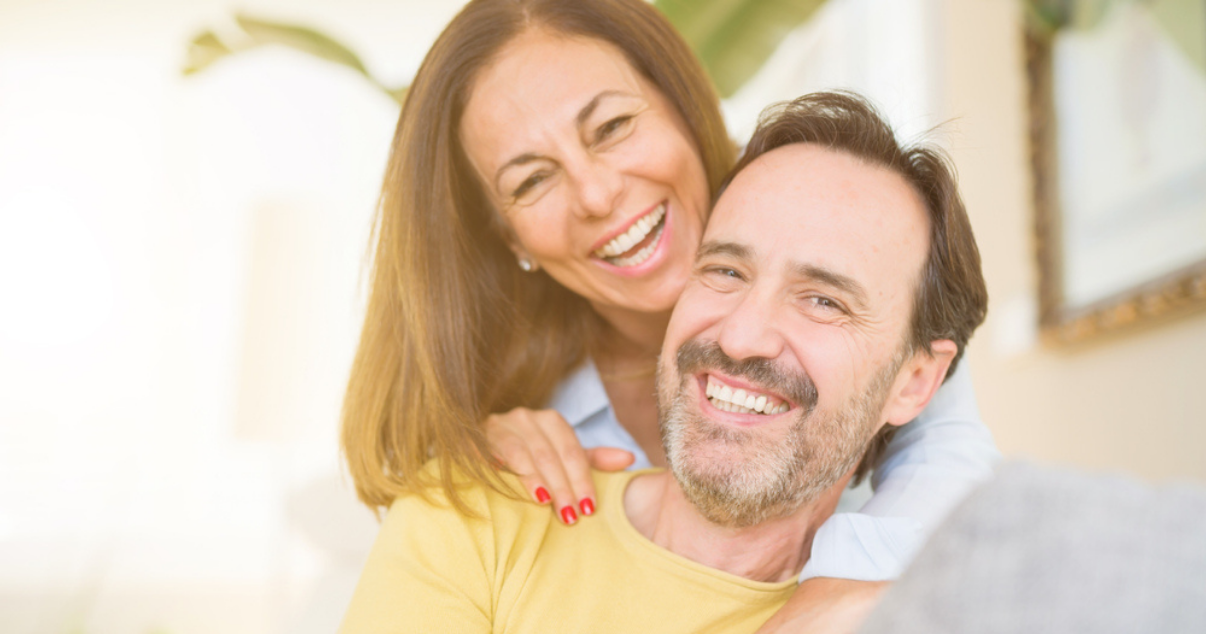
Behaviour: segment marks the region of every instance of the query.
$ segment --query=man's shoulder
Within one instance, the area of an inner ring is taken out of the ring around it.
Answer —
[[[505,472],[497,472],[493,482],[487,483],[473,477],[464,470],[436,458],[426,462],[419,475],[420,481],[424,483],[422,488],[399,496],[390,505],[389,513],[428,516],[454,516],[469,520],[485,519],[498,512],[513,508],[519,511],[525,504],[523,497],[523,487],[516,475]]]
[[[421,472],[421,479],[429,485],[425,489],[397,497],[391,505],[430,507],[443,510],[455,507],[450,500],[449,488],[455,490],[457,498],[462,501],[471,509],[486,509],[489,505],[533,507],[544,508],[534,502],[517,475],[506,471],[496,472],[497,480],[491,485],[474,478],[461,469],[451,465],[446,466],[440,458],[434,458],[425,464]],[[598,496],[605,497],[620,483],[625,483],[635,475],[658,470],[646,469],[636,472],[630,471],[608,472],[592,470],[592,475]],[[442,472],[446,467],[448,471],[446,478]],[[623,494],[621,488],[612,494]]]

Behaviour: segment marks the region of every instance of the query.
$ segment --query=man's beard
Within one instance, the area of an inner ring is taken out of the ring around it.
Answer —
[[[834,412],[814,413],[819,395],[810,377],[805,372],[786,372],[762,357],[736,361],[725,355],[715,342],[705,344],[692,340],[681,346],[676,356],[676,368],[660,367],[658,381],[661,434],[668,465],[689,501],[712,523],[730,527],[746,527],[791,514],[833,486],[856,466],[882,421],[878,420],[892,383],[905,359],[902,349],[876,373],[861,392],[854,394]],[[795,406],[785,437],[764,427],[742,428],[713,422],[700,414],[694,375],[713,368],[733,377],[743,377],[757,387],[788,398]]]

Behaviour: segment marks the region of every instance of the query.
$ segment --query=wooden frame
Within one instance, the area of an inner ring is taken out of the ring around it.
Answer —
[[[1071,305],[1065,298],[1065,266],[1060,201],[1053,68],[1053,40],[1057,33],[1030,25],[1025,28],[1025,50],[1028,81],[1030,156],[1033,181],[1034,226],[1039,275],[1039,318],[1042,337],[1045,342],[1056,345],[1079,342],[1144,323],[1206,307],[1206,257],[1181,269],[1144,282],[1105,298],[1082,305]]]

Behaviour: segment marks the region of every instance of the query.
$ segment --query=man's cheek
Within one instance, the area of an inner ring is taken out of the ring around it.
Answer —
[[[739,300],[738,294],[719,292],[694,279],[686,287],[677,304],[671,320],[671,330],[687,331],[689,336],[696,336],[721,322],[726,316],[732,313]]]

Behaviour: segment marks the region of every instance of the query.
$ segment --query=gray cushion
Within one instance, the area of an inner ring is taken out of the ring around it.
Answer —
[[[894,583],[860,631],[864,634],[897,633],[1057,633],[1061,634],[1160,633],[1206,633],[1206,487],[1184,484],[1154,487],[1123,476],[1089,475],[1062,469],[1015,463],[1002,467],[994,478],[975,492],[940,526],[899,581]]]

